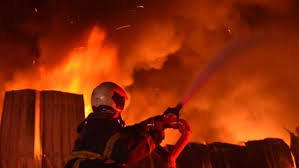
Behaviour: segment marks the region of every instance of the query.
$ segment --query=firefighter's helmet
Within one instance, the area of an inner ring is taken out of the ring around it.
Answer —
[[[97,108],[100,106],[109,106],[113,108],[116,112],[121,113],[123,110],[125,106],[125,102],[127,99],[127,95],[125,91],[119,86],[116,84],[112,82],[103,82],[93,90],[91,98],[91,104],[93,108]]]

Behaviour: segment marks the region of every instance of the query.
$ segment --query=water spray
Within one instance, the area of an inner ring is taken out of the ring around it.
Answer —
[[[189,90],[186,91],[184,95],[180,102],[177,104],[176,109],[181,110],[186,103],[194,96],[197,91],[204,87],[204,86],[213,75],[214,74],[221,69],[226,62],[234,56],[238,55],[238,53],[242,50],[253,47],[255,46],[252,44],[256,44],[259,39],[260,41],[262,36],[256,37],[258,36],[250,36],[252,37],[243,38],[239,40],[234,41],[221,49],[213,56],[211,61],[204,67],[200,73],[194,81]]]
[[[175,108],[171,113],[177,115],[177,123],[179,123],[179,115],[180,111],[187,102],[194,96],[196,92],[202,88],[215,73],[221,69],[226,62],[234,56],[238,55],[239,52],[244,49],[252,47],[253,42],[257,42],[258,38],[257,39],[254,35],[250,38],[245,38],[241,40],[236,40],[220,50],[212,59],[207,65],[207,66],[203,68],[201,72],[197,77],[191,86],[189,90],[186,91],[184,95],[180,102],[179,102]],[[181,136],[173,147],[169,154],[168,159],[169,162],[163,167],[168,168],[175,168],[175,162],[179,154],[180,154],[187,144],[191,132],[191,128],[190,130],[186,132],[182,131],[182,135]],[[180,127],[179,124],[178,127]]]

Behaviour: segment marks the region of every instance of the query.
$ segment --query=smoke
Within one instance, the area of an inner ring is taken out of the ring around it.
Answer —
[[[123,116],[129,125],[151,116],[160,114],[169,106],[175,106],[180,100],[197,75],[219,49],[231,42],[255,32],[263,32],[268,34],[263,41],[258,41],[255,48],[246,48],[238,53],[236,59],[226,64],[186,106],[181,114],[193,127],[192,141],[203,141],[208,142],[223,141],[236,143],[250,139],[262,138],[270,136],[283,138],[287,141],[287,135],[282,128],[295,129],[299,124],[296,104],[299,96],[297,68],[298,34],[292,32],[299,26],[296,22],[298,1],[292,0],[280,0],[275,2],[266,0],[252,0],[240,1],[234,0],[216,1],[193,0],[181,1],[177,0],[165,1],[153,0],[149,1],[109,0],[99,1],[93,0],[86,2],[75,0],[71,2],[67,1],[38,1],[32,0],[22,4],[7,0],[1,8],[0,23],[0,61],[1,70],[0,74],[0,89],[2,93],[7,89],[15,89],[33,87],[40,89],[57,89],[65,91],[73,91],[73,83],[69,84],[68,80],[77,81],[76,92],[87,94],[87,99],[93,89],[100,81],[113,80],[126,87],[130,95],[130,105]],[[93,50],[91,58],[89,40],[96,24],[99,29],[100,41],[93,45],[100,48]],[[71,68],[64,74],[58,73],[70,65],[68,61],[80,60],[81,76],[74,72],[79,68]],[[47,78],[55,73],[59,76],[59,86],[41,85],[41,81],[48,80],[55,84],[56,78]],[[83,57],[92,59],[81,62]],[[79,54],[80,58],[76,59],[74,52]],[[107,60],[110,64],[105,68],[107,62],[102,60]],[[94,67],[105,67],[100,69]]]

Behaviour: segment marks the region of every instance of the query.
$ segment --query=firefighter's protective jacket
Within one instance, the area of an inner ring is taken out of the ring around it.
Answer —
[[[75,143],[75,146],[70,160],[64,168],[89,168],[98,167],[96,168],[107,167],[113,168],[116,167],[125,167],[129,163],[133,163],[138,161],[144,158],[151,153],[154,149],[164,138],[164,131],[152,131],[150,132],[144,131],[145,129],[143,124],[138,124],[122,128],[117,120],[110,120],[102,118],[101,116],[95,113],[91,113],[78,127],[79,136]]]

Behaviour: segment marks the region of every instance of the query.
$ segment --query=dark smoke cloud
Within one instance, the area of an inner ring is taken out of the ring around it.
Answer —
[[[253,32],[272,32],[275,37],[276,32],[292,32],[298,28],[297,19],[298,2],[294,0],[269,1],[265,0],[247,0],[243,1],[233,0],[220,1],[216,0],[189,0],[185,1],[175,0],[167,1],[153,0],[135,1],[123,0],[57,1],[51,0],[11,1],[5,0],[0,7],[0,64],[1,68],[0,91],[4,89],[6,83],[13,80],[15,72],[29,72],[34,74],[36,68],[41,64],[52,69],[60,62],[64,60],[71,49],[85,45],[86,36],[94,25],[98,25],[107,32],[106,43],[115,43],[118,47],[122,84],[126,86],[131,95],[131,104],[125,117],[129,123],[139,121],[155,114],[160,114],[167,107],[176,104],[197,75],[216,52],[227,43]],[[193,128],[193,140],[210,141],[223,140],[236,142],[242,139],[240,134],[255,124],[264,131],[272,131],[284,126],[293,129],[299,124],[296,104],[299,96],[298,88],[297,51],[298,41],[294,38],[287,40],[288,36],[297,37],[296,33],[286,35],[282,43],[265,41],[261,42],[255,50],[247,49],[238,54],[238,58],[225,67],[208,84],[186,107],[182,116],[190,122]],[[250,135],[259,130],[248,130]],[[128,24],[128,28],[116,29]],[[240,131],[235,128],[239,123]],[[270,132],[267,136],[272,136]],[[249,136],[244,139],[254,137]]]

